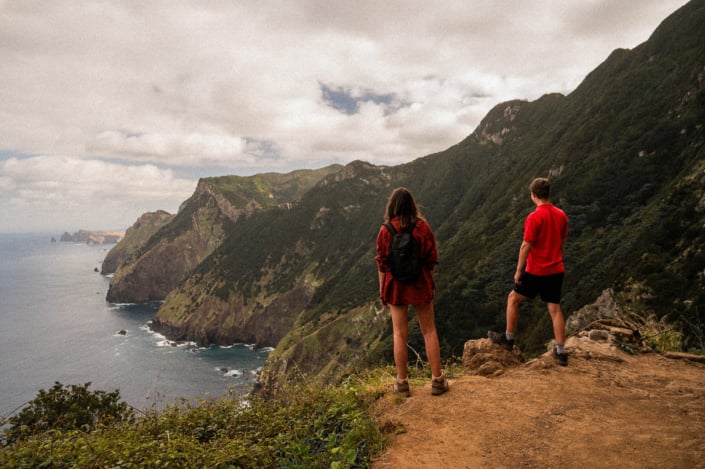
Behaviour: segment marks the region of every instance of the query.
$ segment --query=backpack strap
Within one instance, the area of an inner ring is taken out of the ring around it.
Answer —
[[[390,232],[393,235],[397,234],[397,231],[391,223],[392,222],[388,222],[383,224]],[[415,219],[409,227],[405,230],[403,231],[407,232],[412,233],[419,219]]]

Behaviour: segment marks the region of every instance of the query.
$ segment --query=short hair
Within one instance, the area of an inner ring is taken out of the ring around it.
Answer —
[[[549,180],[546,178],[535,178],[531,183],[529,187],[530,191],[539,199],[544,200],[548,200],[550,196],[550,190],[551,186]]]

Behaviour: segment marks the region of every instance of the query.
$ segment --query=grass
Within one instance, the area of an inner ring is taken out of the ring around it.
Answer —
[[[324,386],[296,383],[285,384],[272,396],[264,397],[253,395],[243,399],[226,396],[216,400],[202,400],[195,403],[183,401],[160,410],[137,412],[120,404],[118,392],[107,394],[103,391],[89,391],[87,386],[64,386],[58,383],[48,391],[43,390],[19,414],[0,419],[0,427],[6,427],[0,446],[0,468],[46,467],[57,468],[82,467],[140,468],[202,467],[213,468],[349,468],[369,467],[373,458],[381,453],[389,443],[389,435],[404,430],[377,421],[373,405],[385,394],[395,377],[394,367],[379,367],[349,377],[338,385]],[[410,381],[419,382],[429,379],[428,370],[420,366],[410,368]],[[449,377],[458,372],[457,366],[451,364],[445,374]],[[93,410],[93,419],[86,415],[86,407]],[[80,409],[80,419],[75,418]]]

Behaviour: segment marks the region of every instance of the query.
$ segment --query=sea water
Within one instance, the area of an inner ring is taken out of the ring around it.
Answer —
[[[50,389],[57,381],[65,385],[91,383],[89,390],[120,391],[120,398],[138,409],[157,408],[186,399],[190,401],[220,397],[227,392],[242,396],[251,390],[269,351],[242,344],[225,347],[198,348],[195,343],[175,343],[149,330],[150,322],[160,304],[108,304],[105,299],[110,279],[98,273],[109,246],[53,241],[49,234],[0,234],[0,417],[9,415],[35,397],[40,389]]]

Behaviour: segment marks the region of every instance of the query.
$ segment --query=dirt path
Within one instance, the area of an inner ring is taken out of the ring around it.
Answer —
[[[466,375],[451,381],[450,393],[436,397],[430,396],[430,384],[412,385],[412,396],[404,401],[389,393],[380,402],[380,420],[405,431],[394,436],[392,445],[373,465],[374,469],[402,468],[705,468],[705,364],[665,358],[653,353],[633,356],[620,352],[602,356],[594,354],[588,358],[573,354],[567,367],[558,367],[547,355],[492,378]]]

